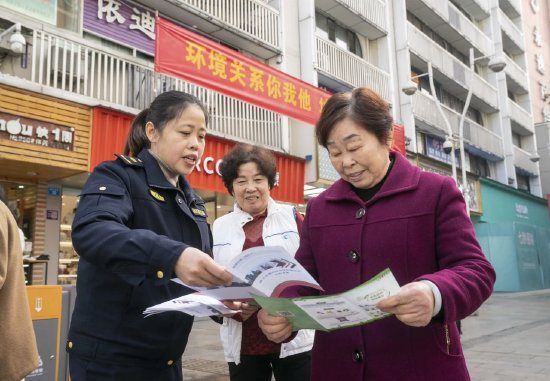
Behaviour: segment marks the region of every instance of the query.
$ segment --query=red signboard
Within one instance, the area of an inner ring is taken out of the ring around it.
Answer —
[[[393,139],[392,150],[399,152],[403,155],[406,156],[405,133],[404,128],[405,127],[399,124],[393,124]]]
[[[129,129],[135,116],[123,113],[99,107],[93,108],[93,125],[91,139],[90,172],[104,160],[115,160],[114,153],[123,153]]]
[[[157,16],[156,26],[155,71],[181,78],[221,93],[310,124],[315,124],[319,118],[322,108],[331,94],[276,69],[237,52],[158,17]]]

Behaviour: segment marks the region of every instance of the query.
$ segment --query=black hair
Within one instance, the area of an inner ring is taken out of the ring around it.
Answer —
[[[167,91],[157,96],[148,108],[141,111],[135,118],[128,133],[126,144],[124,150],[124,154],[129,155],[136,155],[142,150],[146,148],[150,148],[150,142],[145,131],[145,127],[148,122],[151,122],[156,130],[161,133],[167,123],[176,118],[191,105],[196,105],[200,107],[204,114],[207,125],[208,123],[208,112],[204,104],[196,96],[180,91]]]
[[[261,147],[242,143],[238,143],[235,147],[224,156],[219,168],[224,184],[230,194],[233,195],[233,182],[238,176],[239,169],[241,165],[252,162],[256,164],[261,175],[266,176],[268,181],[270,191],[276,183],[277,175],[276,161],[274,156],[268,149]]]

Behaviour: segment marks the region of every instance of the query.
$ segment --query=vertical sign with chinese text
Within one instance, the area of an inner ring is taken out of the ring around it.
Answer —
[[[315,124],[319,117],[323,106],[331,94],[263,63],[248,57],[208,39],[186,30],[163,19],[156,18],[156,28],[155,71],[181,78],[221,93],[310,124]]]

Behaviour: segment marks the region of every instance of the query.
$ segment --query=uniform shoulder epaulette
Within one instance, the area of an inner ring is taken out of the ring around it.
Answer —
[[[115,156],[119,158],[121,161],[127,165],[138,166],[143,166],[143,162],[138,158],[132,157],[127,155],[119,154],[115,154]]]

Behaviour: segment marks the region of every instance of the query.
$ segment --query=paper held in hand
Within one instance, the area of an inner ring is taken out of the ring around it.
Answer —
[[[255,299],[258,304],[272,315],[286,317],[293,325],[293,330],[306,329],[312,329],[328,331],[364,324],[387,317],[389,314],[383,312],[376,307],[377,302],[399,292],[400,287],[389,268],[385,270],[361,285],[343,293],[334,295],[313,297],[289,298],[269,298],[257,295]]]
[[[307,286],[323,290],[311,275],[282,247],[261,246],[245,250],[231,261],[226,270],[233,275],[233,284],[228,287],[202,288],[186,285],[178,279],[172,280],[193,289],[199,292],[184,296],[147,308],[143,313],[148,316],[157,313],[169,311],[180,311],[197,317],[203,316],[229,314],[238,312],[227,308],[219,301],[228,300],[247,300],[252,299],[254,294],[269,297],[277,297],[285,289],[291,286]]]

